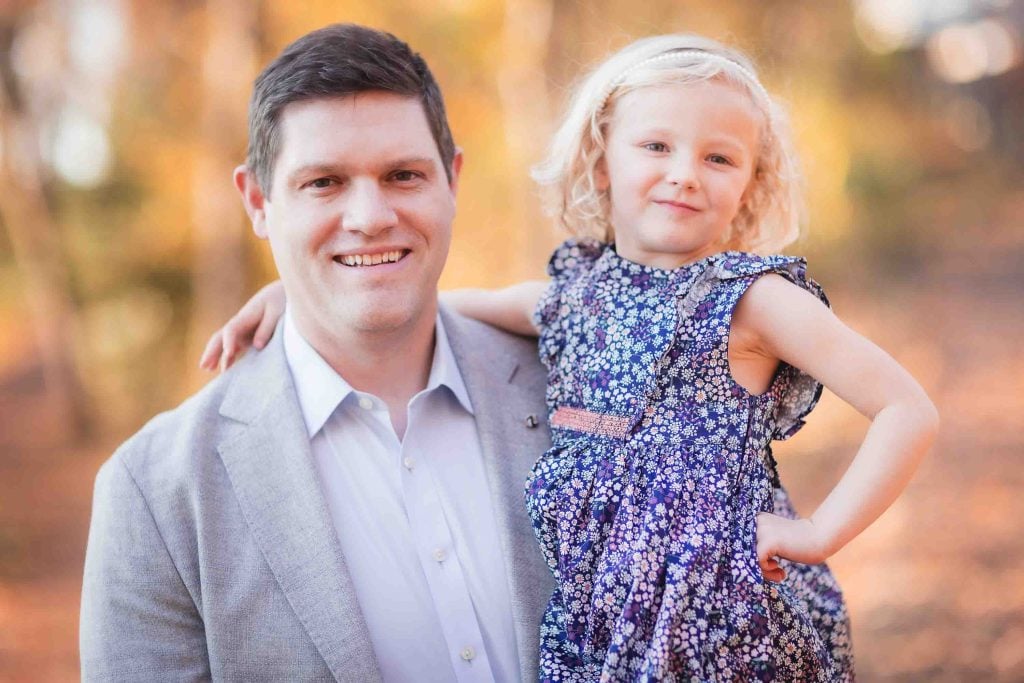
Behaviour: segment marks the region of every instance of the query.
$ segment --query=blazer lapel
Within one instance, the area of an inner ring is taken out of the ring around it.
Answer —
[[[453,315],[442,307],[441,312],[446,331],[474,409],[486,472],[507,569],[522,681],[536,680],[540,622],[553,588],[552,576],[540,553],[525,506],[524,488],[526,479],[534,462],[550,445],[544,400],[545,375],[536,359],[536,349],[525,344],[526,352],[516,357],[501,353],[510,348],[506,336],[482,324]]]
[[[271,570],[289,602],[336,679],[346,681],[373,681],[381,680],[369,636],[314,467],[310,445],[283,350],[283,331],[279,328],[270,345],[262,353],[250,353],[238,370],[221,407],[221,414],[240,423],[232,435],[221,444],[219,451],[244,516]]]

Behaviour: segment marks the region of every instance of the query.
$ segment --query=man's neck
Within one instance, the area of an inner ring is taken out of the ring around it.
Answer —
[[[388,408],[392,424],[399,439],[403,437],[406,426],[408,404],[412,397],[425,388],[429,379],[434,352],[436,319],[436,309],[432,315],[423,315],[403,328],[381,332],[347,330],[339,334],[307,333],[299,320],[295,321],[300,333],[331,367],[355,390],[371,394],[383,400]]]

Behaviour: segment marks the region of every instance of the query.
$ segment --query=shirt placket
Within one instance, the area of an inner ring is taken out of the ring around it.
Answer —
[[[453,534],[445,516],[438,486],[430,467],[432,453],[420,447],[424,440],[416,438],[415,433],[418,424],[429,424],[429,417],[422,414],[423,402],[416,400],[410,408],[408,428],[400,450],[401,489],[417,554],[436,608],[442,632],[448,647],[448,655],[459,682],[493,681],[493,675],[467,582],[455,548]]]

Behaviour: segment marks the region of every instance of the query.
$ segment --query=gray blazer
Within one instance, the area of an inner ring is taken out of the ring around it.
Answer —
[[[82,680],[304,680],[375,681],[381,678],[369,637],[317,477],[279,332],[264,351],[251,354],[178,408],[155,418],[105,462],[97,477],[83,584],[80,637]],[[442,311],[450,342],[475,409],[486,472],[506,561],[522,680],[536,681],[540,621],[553,582],[541,557],[524,507],[523,488],[530,465],[549,444],[543,400],[545,377],[532,342]],[[539,426],[527,426],[529,415],[535,415]]]

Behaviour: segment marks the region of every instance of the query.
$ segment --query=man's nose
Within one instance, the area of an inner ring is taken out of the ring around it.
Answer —
[[[386,195],[375,182],[355,182],[351,187],[343,209],[343,214],[341,218],[341,225],[344,230],[360,232],[372,236],[396,224],[397,217],[390,204]]]

